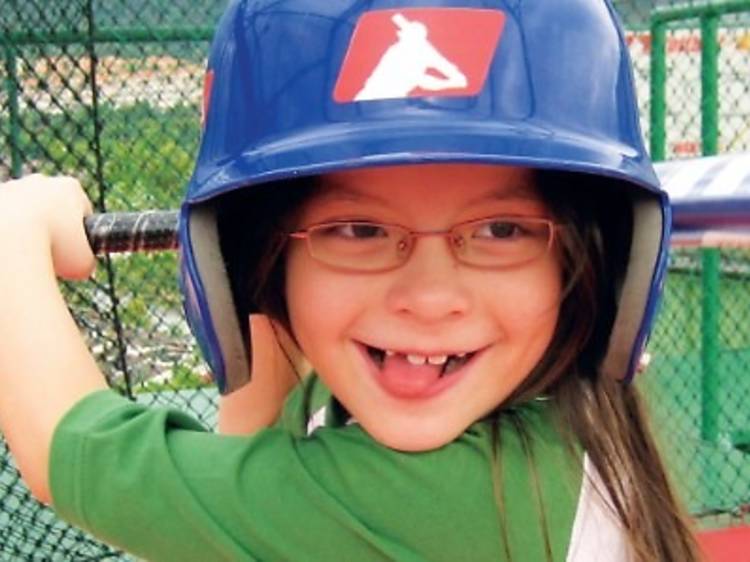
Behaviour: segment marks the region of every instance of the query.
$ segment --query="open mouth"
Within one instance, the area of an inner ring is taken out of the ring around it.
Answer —
[[[427,365],[433,366],[439,369],[439,376],[442,377],[455,372],[469,362],[477,352],[464,352],[456,354],[442,355],[428,355],[406,354],[374,347],[365,344],[366,351],[377,367],[381,370],[385,367],[387,361],[393,360],[394,361],[405,362],[416,367]]]

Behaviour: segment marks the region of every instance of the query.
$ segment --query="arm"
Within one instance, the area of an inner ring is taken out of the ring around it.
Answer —
[[[220,398],[218,427],[221,433],[230,434],[247,434],[272,425],[279,416],[287,395],[309,369],[296,345],[283,328],[263,315],[257,314],[249,317],[253,353],[251,381],[240,389]]]
[[[424,56],[429,62],[430,67],[440,72],[442,76],[432,75],[428,73],[424,73],[420,80],[419,87],[431,91],[436,91],[451,88],[465,88],[468,84],[468,80],[458,67],[447,59],[431,45],[424,45]]]
[[[56,276],[72,279],[86,279],[93,270],[95,262],[85,237],[82,219],[92,208],[78,182],[70,178],[30,177],[0,185],[0,296],[0,430],[4,433],[24,479],[39,501],[49,502],[48,468],[49,450],[54,429],[65,412],[84,396],[93,391],[106,388],[105,380],[87,349],[58,289]]]

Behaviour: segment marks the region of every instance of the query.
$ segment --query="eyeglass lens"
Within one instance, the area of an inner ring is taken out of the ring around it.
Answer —
[[[308,246],[312,256],[322,262],[337,267],[361,271],[375,271],[398,267],[407,261],[419,237],[440,235],[446,238],[456,259],[462,263],[473,266],[487,268],[497,268],[517,266],[538,258],[547,251],[551,244],[553,227],[551,221],[544,219],[517,217],[496,217],[461,224],[446,232],[412,232],[402,226],[360,222],[341,222],[319,225],[308,229]]]

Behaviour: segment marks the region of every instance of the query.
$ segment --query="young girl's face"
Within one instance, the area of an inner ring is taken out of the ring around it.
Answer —
[[[447,236],[431,235],[418,237],[406,262],[372,272],[335,266],[312,257],[305,239],[292,239],[288,255],[286,288],[291,327],[303,351],[324,382],[349,412],[376,440],[392,448],[414,451],[436,448],[453,440],[475,421],[492,411],[520,384],[538,362],[552,339],[561,299],[562,272],[556,249],[534,253],[534,259],[513,267],[481,268],[459,262]],[[413,231],[444,231],[469,220],[508,216],[552,219],[551,212],[536,190],[533,173],[529,169],[461,164],[434,164],[361,169],[324,176],[322,190],[304,207],[298,226],[300,231],[321,223],[353,220],[399,225]],[[387,233],[382,228],[342,226],[327,228],[324,234],[334,249],[383,242]],[[481,243],[514,243],[520,231],[499,220],[467,229]],[[381,259],[376,252],[369,264]]]

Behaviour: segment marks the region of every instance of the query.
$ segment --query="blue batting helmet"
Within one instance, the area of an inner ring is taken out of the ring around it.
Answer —
[[[250,190],[262,184],[346,169],[383,165],[448,162],[512,165],[592,174],[632,186],[633,220],[629,261],[623,279],[619,280],[616,318],[600,370],[622,379],[631,378],[648,334],[665,268],[670,211],[643,144],[628,53],[612,6],[606,0],[327,0],[247,0],[232,2],[216,31],[208,66],[203,135],[195,168],[180,215],[181,275],[188,321],[202,348],[222,393],[231,392],[249,380],[251,354],[243,314],[236,306],[237,291],[227,276],[215,210],[217,201],[234,190]]]

